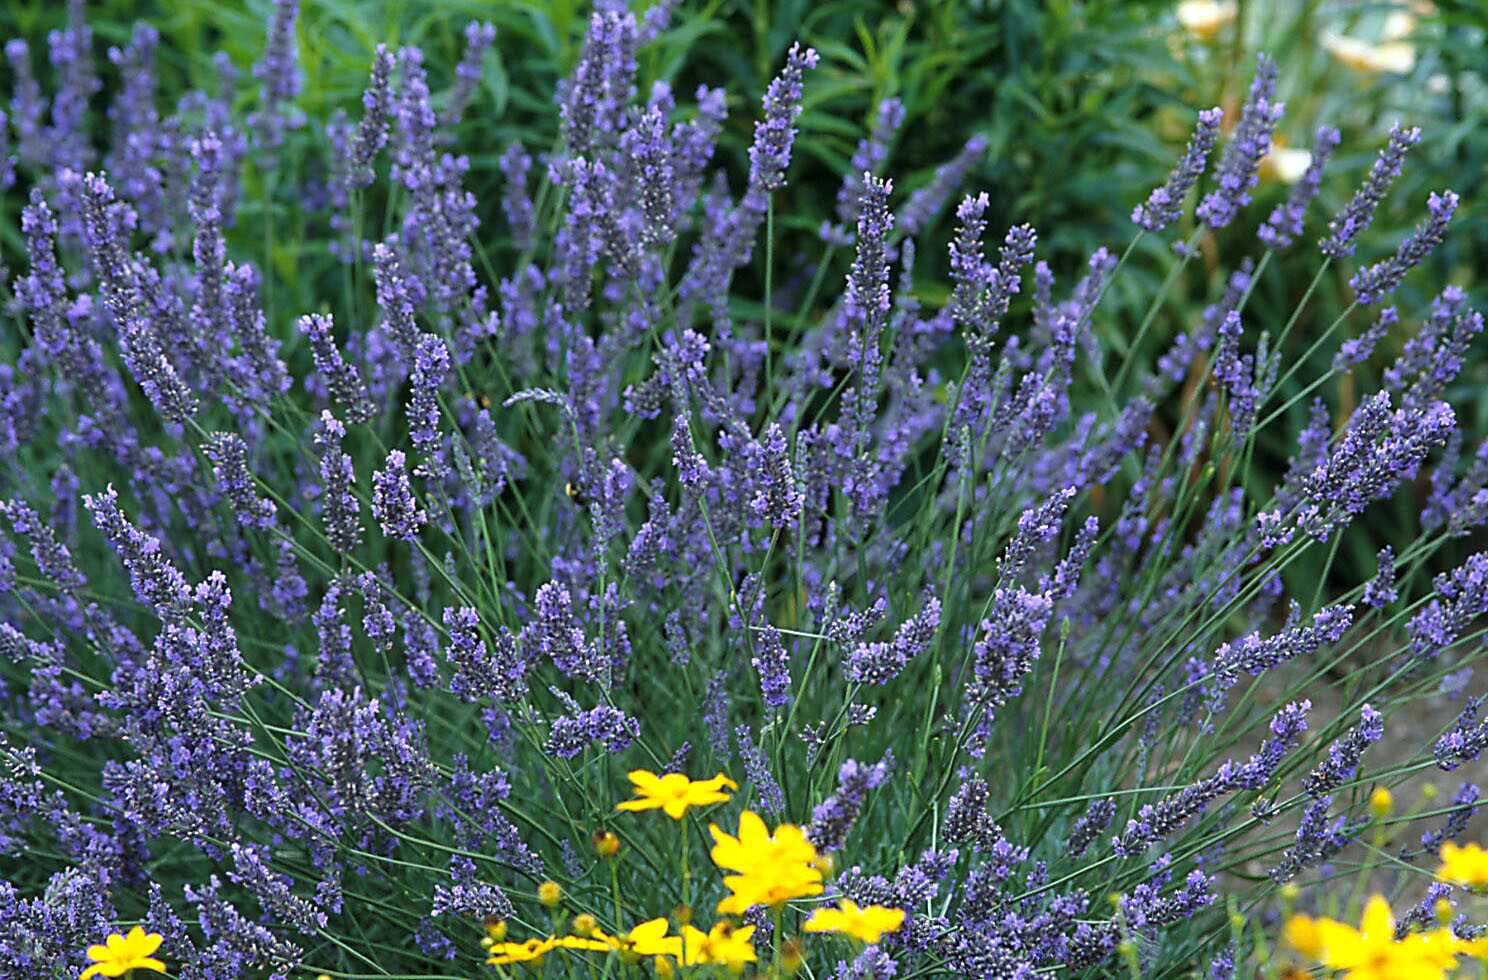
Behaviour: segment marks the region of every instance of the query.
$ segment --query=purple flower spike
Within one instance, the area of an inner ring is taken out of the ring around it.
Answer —
[[[1133,210],[1132,221],[1150,233],[1161,231],[1180,217],[1184,200],[1205,171],[1208,159],[1217,141],[1223,112],[1218,106],[1199,113],[1198,123],[1185,151],[1165,183],[1154,189],[1144,204],[1138,206]]]

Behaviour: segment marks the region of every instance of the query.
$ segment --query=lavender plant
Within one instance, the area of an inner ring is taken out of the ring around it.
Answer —
[[[456,124],[478,118],[490,25],[472,24],[451,90],[436,95],[419,50],[378,48],[359,109],[320,124],[308,117],[292,2],[274,4],[254,84],[156,105],[149,27],[109,57],[121,77],[105,153],[84,118],[99,81],[81,3],[51,49],[58,85],[49,98],[13,41],[16,178],[28,193],[5,340],[0,569],[0,963],[8,977],[69,977],[92,961],[189,977],[427,977],[539,966],[569,976],[754,967],[767,975],[897,976],[1233,975],[1282,885],[1323,881],[1383,851],[1401,868],[1462,833],[1479,791],[1396,818],[1368,799],[1477,759],[1488,744],[1479,697],[1442,713],[1421,745],[1391,737],[1392,723],[1439,691],[1469,688],[1488,608],[1488,556],[1464,548],[1488,517],[1488,453],[1459,466],[1464,429],[1447,398],[1484,320],[1450,284],[1428,310],[1373,311],[1447,234],[1457,195],[1432,194],[1423,225],[1388,258],[1353,273],[1354,299],[1313,342],[1338,349],[1329,372],[1283,403],[1285,340],[1317,302],[1313,288],[1273,336],[1246,311],[1258,283],[1349,261],[1417,135],[1398,127],[1354,199],[1330,221],[1316,200],[1337,131],[1320,128],[1314,170],[1269,218],[1246,208],[1278,119],[1277,64],[1264,59],[1227,144],[1219,109],[1203,111],[1171,177],[1134,208],[1132,238],[1095,251],[1077,282],[1058,283],[1029,225],[1014,225],[991,256],[976,135],[921,188],[895,189],[892,143],[902,108],[884,103],[843,184],[817,267],[792,277],[774,248],[776,195],[788,184],[817,52],[794,44],[761,97],[742,182],[714,154],[736,98],[642,78],[637,54],[667,26],[673,5],[598,4],[575,68],[556,93],[557,143],[465,156]],[[316,189],[309,241],[343,267],[312,309],[285,309],[273,284],[296,273],[233,232],[245,198]],[[1256,236],[1200,320],[1152,365],[1101,338],[1145,335],[1204,242],[1221,226]],[[1292,404],[1373,359],[1389,329],[1419,324],[1374,391],[1339,418],[1319,399],[1279,481],[1252,465],[1257,440],[1284,437]],[[1419,535],[1353,582],[1333,559],[1373,506],[1424,496]],[[1116,320],[1106,302],[1144,238],[1172,234],[1178,257],[1137,324]],[[916,279],[915,255],[950,208],[949,284]],[[474,190],[499,180],[502,224],[483,223]],[[1328,572],[1302,589],[1292,572],[1321,554]],[[839,286],[829,286],[835,248],[853,252]],[[762,297],[739,274],[762,268]]]

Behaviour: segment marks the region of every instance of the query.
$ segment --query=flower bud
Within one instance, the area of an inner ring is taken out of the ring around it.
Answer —
[[[596,853],[603,858],[613,858],[618,854],[621,844],[617,835],[608,830],[600,830],[594,835],[593,842]]]
[[[1384,787],[1379,787],[1372,794],[1370,798],[1370,808],[1376,819],[1383,819],[1389,816],[1393,809],[1394,800],[1391,791]]]
[[[553,881],[544,881],[538,887],[538,896],[541,903],[548,908],[555,908],[561,903],[563,895],[561,886]]]

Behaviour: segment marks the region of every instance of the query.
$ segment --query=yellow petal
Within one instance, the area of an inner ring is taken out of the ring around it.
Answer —
[[[625,811],[641,811],[656,808],[662,806],[661,800],[653,798],[627,800],[617,804],[615,809]]]
[[[1393,938],[1394,930],[1394,919],[1388,902],[1382,895],[1374,895],[1368,901],[1364,911],[1360,929],[1361,933],[1367,937],[1374,938],[1387,936]]]

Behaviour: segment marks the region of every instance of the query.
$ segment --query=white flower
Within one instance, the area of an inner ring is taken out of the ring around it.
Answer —
[[[1414,45],[1404,41],[1368,42],[1326,31],[1321,38],[1322,46],[1339,61],[1360,72],[1375,73],[1407,74],[1414,68],[1416,57]]]
[[[1261,162],[1262,172],[1287,184],[1293,184],[1300,180],[1312,161],[1312,153],[1306,149],[1287,147],[1276,147]]]
[[[1237,14],[1237,8],[1234,0],[1184,0],[1176,7],[1176,16],[1181,26],[1192,35],[1201,40],[1212,40],[1226,26],[1234,22]]]

